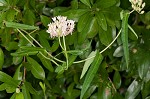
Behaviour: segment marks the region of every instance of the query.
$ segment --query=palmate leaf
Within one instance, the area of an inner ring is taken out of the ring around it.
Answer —
[[[121,39],[123,44],[123,48],[125,59],[127,66],[128,68],[129,54],[128,41],[128,24],[129,12],[123,12],[122,26]]]
[[[100,54],[99,54],[98,50],[97,53],[94,59],[93,63],[92,63],[90,68],[89,71],[88,71],[86,76],[81,90],[81,94],[80,99],[82,99],[85,93],[90,85],[90,84],[92,81],[99,67],[99,66],[101,63],[103,59],[103,56]]]

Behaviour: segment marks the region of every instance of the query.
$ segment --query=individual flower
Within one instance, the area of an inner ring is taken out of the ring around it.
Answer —
[[[52,18],[53,22],[47,25],[49,26],[47,32],[50,33],[50,37],[52,38],[56,37],[60,37],[65,36],[69,34],[73,34],[72,33],[74,29],[75,24],[73,23],[76,22],[72,20],[68,20],[67,17],[63,16],[57,16]]]
[[[145,1],[143,4],[143,0],[128,0],[131,2],[133,10],[137,11],[139,14],[143,14],[145,12],[143,11],[142,11],[145,6]]]

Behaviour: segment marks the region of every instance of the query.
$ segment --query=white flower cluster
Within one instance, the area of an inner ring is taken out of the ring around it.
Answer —
[[[58,37],[67,36],[65,35],[72,34],[75,24],[73,23],[76,22],[72,20],[68,20],[67,17],[63,16],[56,16],[58,17],[54,17],[52,18],[53,22],[47,25],[50,27],[48,28],[47,32],[50,33],[51,38]]]
[[[143,14],[145,12],[141,10],[145,7],[145,1],[143,4],[143,0],[128,0],[131,2],[133,10],[137,11],[139,14]]]

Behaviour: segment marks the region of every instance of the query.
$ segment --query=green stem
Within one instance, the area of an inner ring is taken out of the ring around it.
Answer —
[[[24,32],[34,41],[39,45],[37,46],[41,46],[39,47],[44,48],[37,40],[33,38],[30,34],[35,32],[37,29],[35,30],[30,33],[29,33],[24,30],[21,30]],[[63,63],[65,62],[54,57],[48,52],[45,50],[46,53],[52,58],[59,62]],[[35,47],[35,46],[34,45],[34,47]]]
[[[29,42],[32,46],[36,47],[24,34],[18,29],[16,30]],[[47,58],[49,57],[46,58],[45,54],[44,56],[41,52],[39,52],[41,55],[47,59],[49,59],[51,61],[58,66],[59,66],[54,60]],[[52,55],[50,54],[46,51],[49,56]],[[54,59],[56,60],[55,56]],[[32,37],[32,36],[31,35],[31,37]],[[61,61],[61,60],[60,59],[60,61]]]
[[[64,55],[65,53],[67,67],[66,70],[68,69],[68,56],[66,48],[65,37],[64,35],[63,37],[64,49]]]
[[[110,46],[114,43],[121,33],[122,29],[120,29],[119,33],[117,35],[111,43],[105,48],[101,51],[100,50],[100,54],[107,50]],[[92,56],[83,60],[74,62],[72,63],[79,63],[84,62],[91,59],[95,57],[95,56],[96,55]]]
[[[62,49],[63,51],[64,49],[61,43],[60,37],[58,37],[59,41],[59,44]]]

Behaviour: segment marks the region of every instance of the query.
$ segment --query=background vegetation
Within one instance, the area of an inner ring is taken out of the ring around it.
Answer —
[[[0,78],[0,99],[57,99],[88,99],[86,98],[95,99],[150,99],[150,51],[150,11],[150,0],[143,0],[147,4],[144,8],[145,14],[140,14],[135,11],[129,15],[129,11],[132,11],[131,3],[127,0],[0,0]],[[60,46],[60,42],[64,42],[61,37],[59,42],[59,38],[50,38],[50,35],[46,31],[50,22],[52,22],[51,18],[59,15],[66,16],[75,21],[75,28],[72,35],[65,36],[67,52],[63,51]],[[66,52],[68,55],[68,68],[66,68]]]

